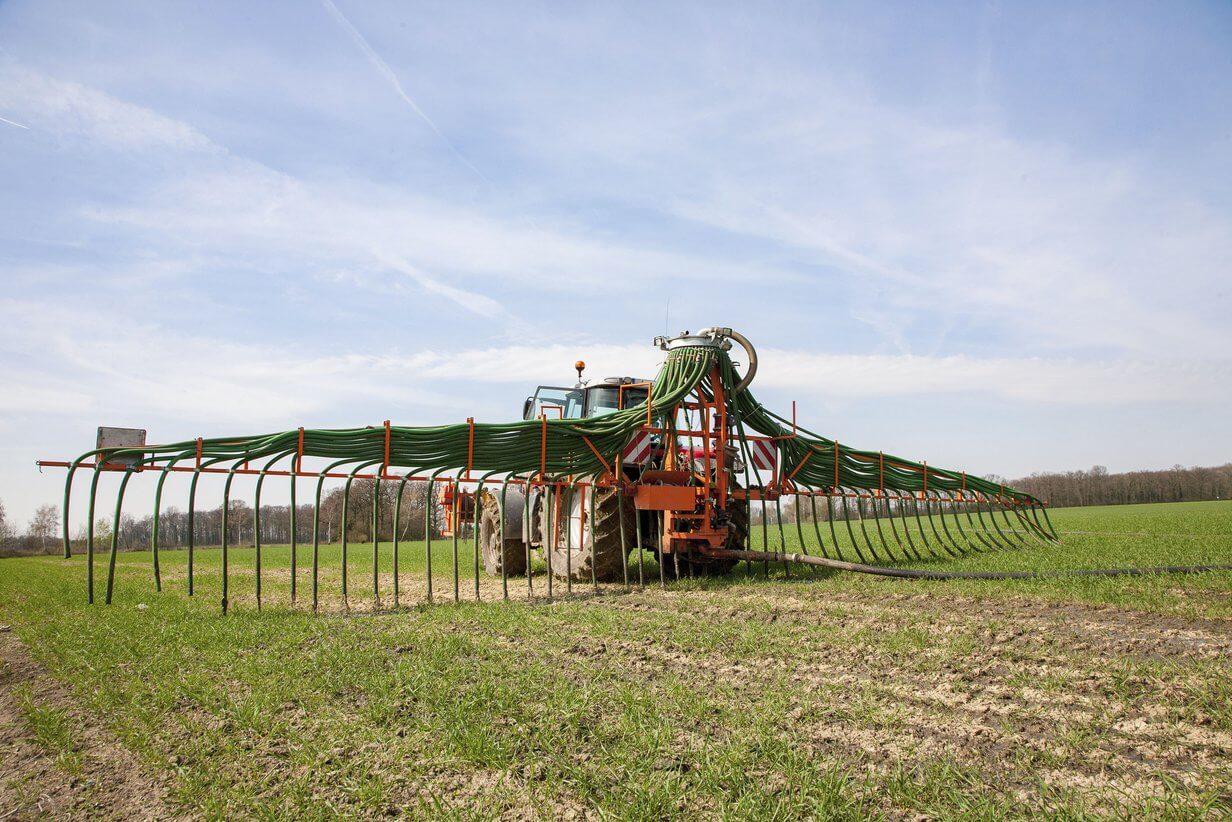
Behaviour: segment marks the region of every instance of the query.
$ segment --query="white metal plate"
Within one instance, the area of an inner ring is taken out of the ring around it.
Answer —
[[[140,429],[100,426],[97,432],[97,448],[115,448],[144,447],[146,443],[146,429]],[[139,461],[141,454],[123,455],[108,460],[108,463],[128,465],[132,465]]]

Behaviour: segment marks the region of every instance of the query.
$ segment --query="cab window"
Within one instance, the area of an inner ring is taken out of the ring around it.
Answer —
[[[526,416],[527,419],[537,419],[542,413],[550,419],[560,417],[571,419],[581,418],[583,411],[583,394],[581,390],[562,387],[554,387],[542,386],[537,390]]]
[[[645,403],[647,395],[645,387],[627,388],[621,393],[619,386],[613,385],[602,385],[588,389],[586,416],[595,417],[611,414],[621,409],[622,393],[624,409]]]

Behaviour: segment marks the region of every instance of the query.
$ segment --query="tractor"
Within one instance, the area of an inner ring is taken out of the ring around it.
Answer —
[[[585,381],[580,360],[574,386],[539,385],[515,421],[420,427],[391,424],[344,429],[292,429],[258,436],[203,438],[149,445],[141,429],[100,429],[97,447],[70,461],[40,460],[39,466],[66,468],[63,512],[65,557],[70,556],[69,517],[74,476],[80,469],[92,474],[86,512],[87,600],[94,602],[94,524],[100,474],[119,473],[105,599],[111,602],[122,505],[129,480],[144,473],[157,477],[151,541],[155,586],[160,587],[158,520],[164,482],[174,474],[188,473],[187,591],[193,593],[194,517],[200,475],[223,475],[222,604],[227,609],[229,577],[226,519],[235,478],[254,477],[253,533],[260,533],[261,489],[266,478],[283,477],[291,494],[291,601],[297,597],[296,489],[299,481],[314,481],[311,581],[315,608],[319,585],[320,499],[325,481],[343,481],[343,518],[354,479],[398,483],[398,502],[408,481],[426,482],[430,499],[425,514],[426,599],[433,602],[432,539],[440,522],[453,541],[453,595],[460,599],[459,554],[464,526],[483,560],[475,565],[475,596],[479,598],[479,565],[501,578],[504,597],[511,577],[525,574],[530,598],[535,551],[547,566],[547,597],[552,598],[552,578],[599,583],[623,575],[629,585],[630,552],[638,552],[639,585],[644,551],[656,556],[661,578],[726,573],[740,560],[807,564],[876,574],[927,575],[932,572],[886,568],[889,564],[1058,541],[1042,502],[996,481],[841,443],[797,425],[794,402],[790,418],[773,412],[750,393],[758,356],[746,337],[726,326],[654,340],[665,359],[653,382],[624,377]],[[794,508],[794,534],[788,540],[781,516],[775,516],[779,552],[771,552],[765,517],[758,551],[748,544],[751,504],[780,506],[781,498]],[[394,504],[393,601],[399,597],[398,540],[401,506]],[[380,602],[380,543],[373,541],[373,602]],[[347,598],[347,547],[343,530],[342,597]],[[729,353],[738,343],[748,361],[741,370]],[[261,545],[257,543],[257,588],[260,592]],[[801,545],[801,553],[783,553],[789,543]],[[373,505],[374,533],[380,511]]]
[[[467,512],[476,511],[485,572],[494,576],[524,574],[533,551],[539,553],[555,576],[578,581],[619,579],[633,550],[650,551],[661,563],[668,553],[665,571],[668,577],[724,574],[737,562],[691,550],[687,540],[669,538],[663,528],[662,518],[674,515],[668,509],[639,507],[635,489],[648,483],[668,488],[716,486],[719,472],[724,473],[727,487],[736,488],[736,474],[745,467],[737,448],[728,444],[723,468],[712,469],[709,448],[698,444],[698,438],[640,430],[622,451],[617,481],[605,486],[592,477],[581,487],[566,487],[557,494],[552,486],[526,483],[528,494],[510,487],[506,493],[504,541],[500,530],[500,505],[495,491],[481,491],[479,505],[460,505],[459,521],[465,521]],[[576,361],[577,381],[572,387],[541,385],[523,402],[522,419],[592,419],[647,404],[652,381],[630,377],[608,377],[596,382],[583,379],[584,361]],[[717,516],[724,531],[723,548],[744,548],[749,524],[748,501],[732,498]],[[705,516],[707,506],[694,489],[684,492],[689,510],[674,512],[677,519]],[[716,425],[729,426],[726,415],[718,414],[710,426],[710,440],[717,439]],[[687,418],[697,409],[681,408]],[[725,439],[735,439],[730,429]],[[656,535],[665,533],[661,544]],[[674,450],[664,446],[674,441]],[[667,351],[667,340],[659,343]]]

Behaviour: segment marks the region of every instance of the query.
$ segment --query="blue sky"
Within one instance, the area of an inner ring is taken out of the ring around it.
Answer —
[[[738,327],[763,350],[758,396],[839,440],[984,474],[1108,465],[1113,471],[1232,460],[1232,7],[1225,3],[943,4],[416,4],[346,0],[288,3],[6,3],[0,5],[0,497],[18,523],[59,494],[59,474],[38,474],[32,461],[86,451],[99,424],[145,426],[156,441],[316,426],[510,419],[533,384],[566,380],[576,357],[592,362],[591,374],[654,373],[653,335],[716,324]]]

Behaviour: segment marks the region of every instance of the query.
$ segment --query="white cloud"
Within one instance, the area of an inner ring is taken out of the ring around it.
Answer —
[[[492,297],[453,282],[529,285],[538,293],[562,292],[591,294],[690,281],[730,290],[748,282],[755,272],[748,266],[706,253],[678,253],[638,247],[577,227],[556,227],[369,185],[310,182],[232,157],[223,170],[211,169],[168,183],[136,205],[87,208],[82,215],[98,223],[147,230],[150,242],[166,246],[169,254],[181,253],[179,249],[210,247],[241,265],[275,270],[320,271],[396,270],[425,289],[488,319],[500,315],[504,308]],[[800,277],[768,265],[759,272],[788,284]]]
[[[136,151],[158,148],[182,151],[219,151],[217,147],[204,135],[187,123],[161,115],[147,108],[129,103],[79,83],[57,79],[23,67],[9,60],[0,61],[0,109],[22,120],[31,131],[49,133],[61,139],[82,139],[114,149]]]
[[[1140,155],[1112,152],[1096,156],[984,125],[928,119],[927,108],[888,104],[867,89],[788,69],[752,76],[721,72],[706,93],[666,84],[636,99],[636,127],[630,126],[628,101],[586,100],[561,130],[537,130],[535,147],[545,164],[586,171],[594,188],[608,186],[626,200],[664,206],[673,215],[766,245],[835,274],[841,286],[829,295],[877,330],[893,349],[925,353],[952,328],[982,338],[988,345],[1056,356],[1068,353],[1108,357],[1226,358],[1232,347],[1232,327],[1223,320],[1232,304],[1226,284],[1232,258],[1227,206],[1193,197]],[[546,114],[539,109],[527,115],[529,122]]]
[[[203,420],[249,429],[258,424],[282,429],[310,416],[336,418],[340,410],[360,406],[387,408],[443,404],[442,411],[460,401],[441,392],[493,385],[517,386],[516,394],[541,383],[572,382],[572,361],[586,359],[588,377],[623,376],[653,378],[663,353],[647,344],[589,343],[468,348],[425,341],[417,352],[368,354],[344,350],[329,356],[306,356],[291,345],[245,344],[187,334],[148,321],[101,327],[89,315],[55,305],[6,300],[1,302],[0,351],[10,352],[0,365],[0,382],[7,387],[0,410],[96,416],[105,413]],[[1161,362],[1048,360],[1037,358],[1002,358],[832,355],[792,350],[762,350],[754,391],[772,389],[796,396],[823,396],[826,400],[942,394],[980,394],[1046,404],[1112,406],[1130,402],[1226,402],[1232,400],[1232,371]],[[14,356],[30,338],[46,342],[37,366]]]
[[[1232,402],[1232,366],[1214,366],[1172,361],[1104,360],[953,356],[944,357],[817,354],[769,349],[762,356],[756,383],[785,391],[821,395],[827,398],[904,397],[943,394],[989,395],[1007,400],[1071,406],[1120,406],[1127,403],[1178,402]]]

